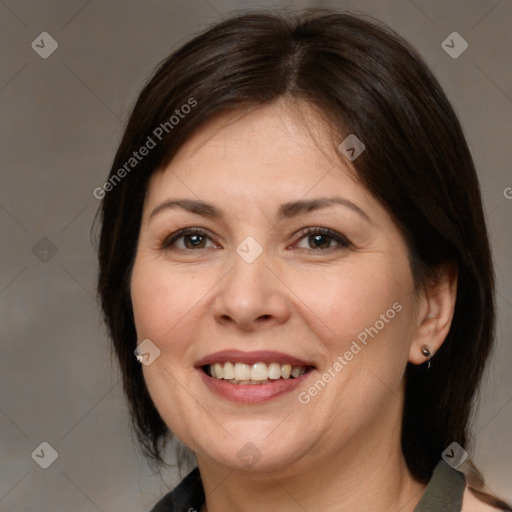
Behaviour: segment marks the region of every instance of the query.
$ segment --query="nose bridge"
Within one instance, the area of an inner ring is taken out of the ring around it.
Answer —
[[[263,253],[263,248],[258,250],[249,242],[243,242],[236,248],[236,252],[232,257],[233,268],[225,282],[224,294],[227,299],[236,301],[239,307],[252,308],[256,308],[258,304],[262,305],[263,300],[270,291],[270,286],[268,276],[269,271],[267,267],[268,255]]]
[[[288,316],[288,303],[285,292],[281,283],[268,268],[268,255],[262,246],[252,237],[247,237],[237,247],[231,258],[233,267],[223,280],[219,288],[214,307],[216,318],[220,320],[230,320],[244,329],[250,329],[263,319],[280,323],[286,320]]]

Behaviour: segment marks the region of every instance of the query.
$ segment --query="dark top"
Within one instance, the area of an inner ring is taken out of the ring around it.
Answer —
[[[442,459],[437,465],[423,495],[414,512],[461,512],[465,481],[463,474],[455,470]],[[205,500],[204,492],[198,468],[196,468],[186,476],[175,489],[164,496],[154,507],[150,512],[199,512]]]

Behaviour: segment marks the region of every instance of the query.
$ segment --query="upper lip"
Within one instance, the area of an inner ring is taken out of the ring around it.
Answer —
[[[311,361],[303,360],[285,353],[276,351],[256,351],[246,352],[234,349],[230,349],[220,351],[207,355],[196,362],[195,366],[200,367],[217,363],[230,361],[234,363],[239,362],[241,363],[252,364],[260,362],[277,362],[283,364],[289,364],[293,366],[298,366],[302,367],[315,366]]]

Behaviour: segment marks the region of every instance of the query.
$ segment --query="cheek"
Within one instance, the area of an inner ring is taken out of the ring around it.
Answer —
[[[407,262],[396,263],[369,255],[366,259],[359,260],[357,264],[345,266],[327,273],[323,269],[322,278],[311,273],[296,280],[297,286],[294,290],[304,303],[303,314],[311,317],[310,325],[326,350],[325,371],[332,370],[333,362],[338,361],[335,383],[330,389],[333,394],[332,400],[342,397],[346,404],[352,404],[354,415],[361,414],[359,403],[373,401],[375,407],[385,402],[391,388],[396,394],[402,384],[403,373],[407,363],[414,322],[413,284]]]
[[[305,307],[310,309],[316,316],[319,323],[324,325],[326,332],[331,332],[335,339],[345,339],[349,335],[354,336],[365,329],[374,325],[381,315],[390,316],[396,321],[400,315],[395,315],[397,307],[393,311],[393,303],[398,302],[402,303],[409,301],[410,279],[407,271],[394,271],[384,264],[373,263],[367,265],[349,266],[334,269],[330,272],[322,271],[320,276],[315,273],[306,273],[299,279],[295,279],[294,291],[301,299]],[[386,315],[387,310],[392,310]]]
[[[183,329],[187,322],[182,322],[186,317],[193,314],[193,310],[200,302],[209,288],[208,280],[197,278],[189,272],[183,273],[174,267],[172,271],[166,271],[165,264],[142,257],[135,262],[132,275],[131,286],[131,296],[138,339],[150,338],[157,344],[164,344],[173,330]]]
[[[411,279],[408,266],[400,267],[374,259],[371,264],[340,270],[327,275],[320,281],[312,275],[300,281],[301,285],[297,289],[297,295],[303,298],[311,319],[310,326],[316,325],[315,334],[327,350],[328,355],[319,377],[336,375],[322,393],[323,397],[318,400],[317,408],[325,408],[325,414],[330,416],[334,425],[344,424],[347,415],[353,418],[355,425],[374,417],[396,400],[403,382],[403,374],[407,363],[414,318],[414,308]],[[343,403],[343,407],[335,405]]]
[[[191,366],[182,362],[192,360],[191,352],[194,348],[193,339],[196,327],[200,320],[197,316],[198,305],[207,291],[207,282],[191,277],[189,272],[186,276],[174,267],[173,272],[166,271],[165,264],[143,254],[134,264],[130,288],[138,341],[148,338],[160,348],[160,355],[152,365],[142,367],[145,382],[151,397],[160,415],[171,430],[182,440],[188,440],[188,433],[196,430],[193,426],[205,422],[198,411],[190,406],[190,394],[183,390],[192,389],[190,381],[193,370]],[[188,441],[188,446],[193,446],[192,440]]]

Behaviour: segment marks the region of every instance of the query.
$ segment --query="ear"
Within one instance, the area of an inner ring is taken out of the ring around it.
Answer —
[[[416,330],[410,345],[409,361],[414,364],[422,364],[432,357],[442,345],[450,329],[455,307],[457,287],[458,272],[457,265],[452,262],[446,262],[439,266],[436,273],[436,279],[427,283],[424,290],[419,293],[417,312],[418,310]],[[427,348],[431,355],[430,356],[422,354],[422,347]]]

